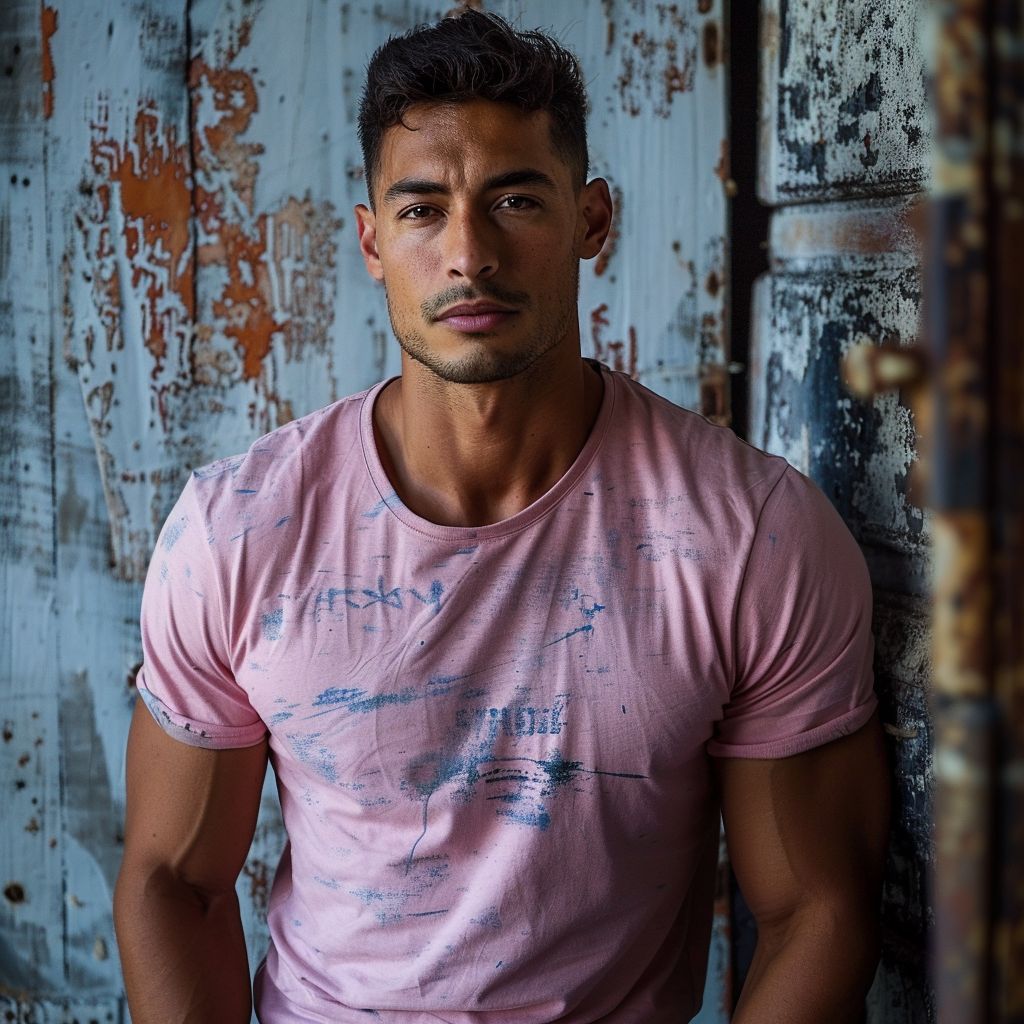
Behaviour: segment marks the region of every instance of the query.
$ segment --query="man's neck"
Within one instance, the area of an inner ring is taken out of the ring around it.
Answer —
[[[585,444],[601,406],[604,384],[600,373],[580,358],[576,345],[563,352],[561,344],[541,358],[530,370],[509,380],[483,385],[448,384],[403,353],[403,375],[381,392],[374,410],[374,433],[384,468],[401,501],[416,514],[436,524],[465,527],[482,526],[512,517],[542,496],[565,474]]]

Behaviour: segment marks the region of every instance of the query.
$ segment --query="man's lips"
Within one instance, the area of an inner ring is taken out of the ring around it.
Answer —
[[[486,332],[494,329],[515,315],[518,311],[489,303],[480,304],[462,304],[454,306],[443,313],[436,319],[455,330],[474,333]]]

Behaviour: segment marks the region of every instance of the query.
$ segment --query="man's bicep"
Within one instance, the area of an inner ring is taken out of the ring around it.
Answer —
[[[889,811],[889,784],[885,753],[876,714],[867,724],[851,735],[791,757],[774,760],[715,758],[715,766],[720,786],[723,816],[730,856],[739,885],[760,926],[782,921],[812,905],[832,910],[875,912],[888,831]]]
[[[147,875],[168,869],[176,880],[201,891],[214,893],[231,888],[243,865],[254,833],[267,762],[267,740],[238,749],[214,750],[191,746],[165,734],[139,699],[132,719],[127,752],[127,805],[124,869]]]

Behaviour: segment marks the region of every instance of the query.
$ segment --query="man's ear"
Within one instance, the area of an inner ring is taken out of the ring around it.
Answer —
[[[354,207],[360,250],[369,274],[378,281],[382,281],[384,276],[380,258],[377,250],[375,214],[366,205],[360,204]]]
[[[584,186],[580,195],[580,255],[584,260],[596,257],[603,247],[612,225],[614,206],[607,182],[602,178],[595,178]]]

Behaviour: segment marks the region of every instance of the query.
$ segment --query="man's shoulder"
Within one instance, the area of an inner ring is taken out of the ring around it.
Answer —
[[[327,466],[336,471],[343,466],[345,454],[360,443],[360,411],[368,390],[347,397],[287,423],[256,439],[245,452],[217,460],[193,471],[190,482],[196,503],[207,518],[212,519],[255,496],[280,497],[310,485],[320,476],[327,476]],[[317,471],[315,478],[310,476],[310,469]]]
[[[661,490],[679,488],[702,504],[726,503],[737,511],[740,505],[749,505],[754,516],[790,467],[786,460],[758,449],[740,438],[731,428],[710,422],[700,414],[677,405],[624,374],[616,374],[618,386],[617,406],[623,435],[616,438],[619,443],[626,442],[630,448],[630,462],[641,474],[648,475],[653,486]]]

